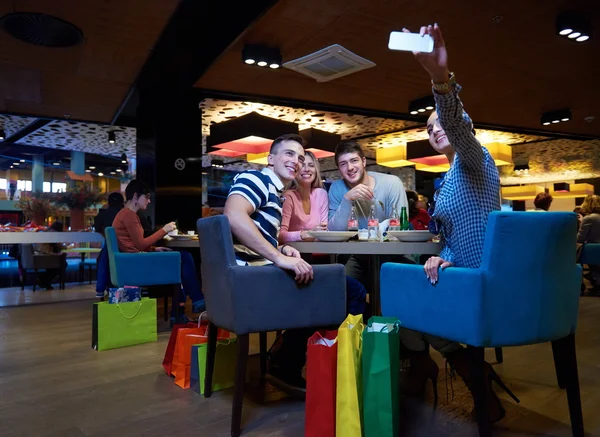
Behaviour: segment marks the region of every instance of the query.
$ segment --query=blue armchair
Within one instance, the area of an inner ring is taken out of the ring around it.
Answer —
[[[298,285],[289,273],[272,266],[237,266],[229,223],[226,216],[215,216],[198,220],[197,224],[202,262],[201,266],[206,306],[210,322],[205,383],[205,398],[212,395],[212,377],[216,352],[217,332],[216,326],[237,334],[238,354],[236,369],[232,415],[231,436],[238,437],[241,431],[241,419],[247,359],[249,351],[249,333],[260,333],[261,375],[266,375],[266,332],[285,329],[319,327],[341,324],[346,315],[346,280],[343,265],[314,265],[314,280],[305,285]]]
[[[114,286],[121,287],[126,285],[133,286],[143,286],[172,285],[172,305],[178,305],[181,288],[181,255],[177,252],[154,252],[120,253],[114,227],[106,227],[105,233],[109,262],[111,281]],[[164,321],[168,320],[168,294],[164,295]]]
[[[381,268],[381,299],[383,315],[399,318],[404,327],[466,344],[473,349],[473,366],[475,407],[481,436],[491,436],[491,425],[484,413],[486,406],[483,366],[483,348],[526,345],[551,341],[559,387],[567,389],[573,436],[584,437],[574,337],[577,325],[581,268],[575,263],[576,217],[573,213],[494,212],[490,214],[485,238],[483,259],[480,269],[452,268],[440,271],[438,283],[434,286],[427,279],[421,266],[387,263]]]
[[[595,266],[600,265],[600,243],[585,243],[581,248],[578,261],[582,266],[585,270],[584,266]],[[590,276],[589,280],[590,279],[594,288],[590,294],[593,295],[597,294],[597,289],[598,285]],[[583,281],[581,283],[581,295],[583,295],[585,290],[585,285]]]

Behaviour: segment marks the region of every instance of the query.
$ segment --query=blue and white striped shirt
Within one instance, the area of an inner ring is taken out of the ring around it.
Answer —
[[[239,174],[234,179],[234,183],[229,192],[228,197],[234,194],[243,196],[253,207],[253,212],[250,216],[264,238],[277,249],[278,237],[281,225],[283,200],[281,198],[284,186],[278,176],[270,168],[264,168],[261,172],[254,170],[249,170]],[[238,265],[262,265],[271,264],[271,262],[237,241],[234,234],[234,248]]]

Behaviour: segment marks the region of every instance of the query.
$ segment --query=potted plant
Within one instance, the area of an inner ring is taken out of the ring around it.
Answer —
[[[45,223],[45,219],[54,212],[54,207],[52,203],[52,200],[48,193],[34,192],[27,196],[22,196],[15,205],[18,208],[22,210],[27,220],[32,220],[33,223],[39,226],[43,226]]]
[[[60,191],[54,194],[54,204],[67,207],[70,211],[71,227],[72,230],[77,230],[84,229],[84,210],[103,201],[103,196],[98,190],[94,189],[89,185],[84,183],[81,183],[69,188],[65,191]]]

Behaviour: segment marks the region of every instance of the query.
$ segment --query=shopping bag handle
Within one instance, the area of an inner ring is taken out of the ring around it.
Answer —
[[[142,301],[139,301],[139,305],[136,312],[131,316],[129,317],[124,314],[122,309],[119,303],[116,304],[122,316],[127,319],[132,319],[136,317],[139,313],[143,305]]]
[[[198,323],[197,326],[198,328],[201,327],[202,316],[205,314],[207,314],[207,311],[203,311],[200,315],[198,319]]]

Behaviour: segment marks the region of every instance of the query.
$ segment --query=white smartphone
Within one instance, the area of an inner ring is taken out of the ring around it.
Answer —
[[[425,34],[423,36],[417,33],[409,33],[394,31],[390,33],[388,48],[392,50],[397,50],[418,52],[431,53],[433,50],[434,45],[433,38],[429,35]]]

